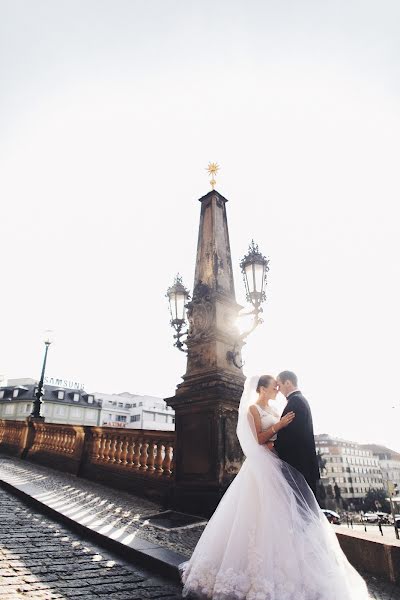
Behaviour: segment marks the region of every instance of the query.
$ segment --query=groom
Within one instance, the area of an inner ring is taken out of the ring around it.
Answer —
[[[279,430],[275,444],[275,448],[280,458],[294,467],[303,475],[315,496],[316,492],[317,481],[320,477],[316,453],[312,418],[309,404],[298,388],[297,376],[292,371],[282,371],[277,378],[279,390],[287,399],[287,404],[281,416],[283,416],[292,410],[295,414],[295,418],[288,426]]]

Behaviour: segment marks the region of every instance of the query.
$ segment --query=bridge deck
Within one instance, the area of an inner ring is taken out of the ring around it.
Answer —
[[[196,525],[168,531],[148,524],[145,518],[163,510],[158,504],[113,489],[23,461],[0,457],[0,480],[7,483],[8,491],[0,488],[0,597],[6,600],[25,598],[43,600],[59,598],[93,599],[101,597],[116,600],[157,599],[174,600],[180,597],[180,586],[170,578],[160,577],[156,563],[122,559],[98,542],[111,538],[129,548],[136,543],[138,548],[146,548],[146,556],[158,557],[165,562],[177,562],[189,555],[205,525]],[[31,502],[35,494],[43,505],[52,507],[55,515],[60,509],[69,514],[70,523],[85,522],[94,526],[90,533],[98,532],[95,544],[92,536],[76,533],[75,527],[71,528],[46,515]],[[379,600],[400,600],[400,588],[374,577],[366,576],[372,598]],[[14,495],[17,490],[25,490],[25,502]]]

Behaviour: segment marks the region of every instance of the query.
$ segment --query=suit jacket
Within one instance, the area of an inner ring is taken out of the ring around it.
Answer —
[[[280,458],[294,467],[303,475],[315,496],[317,481],[320,477],[316,453],[312,416],[309,405],[307,401],[300,391],[296,391],[289,396],[288,401],[282,416],[291,411],[295,412],[295,418],[287,427],[282,429],[278,432],[275,444],[275,448]]]

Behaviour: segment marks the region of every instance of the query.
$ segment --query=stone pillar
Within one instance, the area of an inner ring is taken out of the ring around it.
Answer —
[[[182,382],[177,387],[175,396],[165,400],[175,409],[176,436],[175,457],[175,479],[173,502],[175,508],[189,513],[209,516],[214,510],[224,492],[240,468],[243,457],[236,435],[237,411],[244,384],[244,374],[227,359],[227,352],[233,348],[238,332],[234,324],[241,306],[236,304],[226,211],[227,200],[216,191],[212,191],[200,199],[201,209],[193,298],[188,305],[189,332],[187,340],[187,369]]]
[[[21,441],[20,454],[20,458],[25,459],[28,454],[34,443],[36,430],[35,430],[34,423],[42,423],[45,421],[44,417],[30,417],[25,418],[25,426],[22,437]]]

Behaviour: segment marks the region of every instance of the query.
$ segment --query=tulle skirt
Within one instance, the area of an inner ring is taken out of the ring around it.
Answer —
[[[183,597],[191,594],[197,598],[218,600],[367,600],[369,597],[365,582],[347,560],[340,547],[333,529],[320,509],[308,485],[300,474],[264,447],[260,446],[258,451],[245,461],[239,473],[225,494],[203,533],[190,560],[182,565]]]

